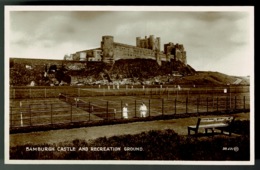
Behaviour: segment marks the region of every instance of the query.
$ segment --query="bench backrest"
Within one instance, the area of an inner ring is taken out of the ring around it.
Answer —
[[[200,122],[217,123],[216,122],[220,123],[219,122],[231,123],[233,119],[233,117],[215,117],[213,118],[199,118],[201,119]]]
[[[232,117],[221,117],[205,118],[198,118],[198,119],[197,123],[196,128],[199,128],[199,125],[202,124],[207,124],[222,123],[230,124],[234,121],[234,117],[230,116]]]

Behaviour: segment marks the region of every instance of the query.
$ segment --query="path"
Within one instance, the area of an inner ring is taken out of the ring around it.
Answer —
[[[184,118],[167,120],[163,120],[144,122],[139,122],[123,124],[112,125],[102,126],[88,127],[72,129],[59,130],[55,130],[43,132],[37,132],[21,134],[14,134],[10,135],[10,146],[29,144],[37,145],[42,144],[52,144],[56,143],[57,144],[61,142],[67,141],[71,141],[77,139],[88,140],[95,139],[99,137],[109,137],[117,135],[132,134],[136,134],[147,131],[153,130],[157,130],[172,129],[180,135],[187,135],[187,126],[190,125],[196,124],[197,120],[197,117],[191,117],[189,118]],[[245,120],[245,119],[249,120],[249,113],[238,113],[240,114],[235,114],[236,120],[240,119],[241,120]]]

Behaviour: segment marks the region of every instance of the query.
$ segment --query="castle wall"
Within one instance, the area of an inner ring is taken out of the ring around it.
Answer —
[[[164,44],[164,52],[160,52],[160,45],[161,41],[159,37],[155,38],[152,34],[150,37],[145,36],[143,40],[139,37],[136,37],[136,46],[129,45],[120,43],[114,42],[114,36],[103,36],[101,43],[101,48],[99,48],[88,50],[76,52],[73,56],[73,60],[90,61],[100,61],[113,64],[116,60],[123,59],[136,59],[134,58],[151,59],[156,60],[159,65],[161,65],[161,61],[171,61],[172,59],[183,62],[185,64],[187,64],[186,52],[182,44],[174,44],[171,42],[167,44]]]
[[[72,55],[74,61],[101,61],[102,59],[101,55],[102,51],[100,48],[95,48],[97,49],[93,49],[87,50],[79,51]]]
[[[118,43],[114,43],[114,58],[115,60],[122,59],[129,59],[140,58],[151,59],[155,60],[155,51],[143,48],[139,48],[137,47],[124,44]]]

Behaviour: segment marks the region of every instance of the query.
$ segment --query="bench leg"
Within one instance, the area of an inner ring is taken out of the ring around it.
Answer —
[[[231,136],[231,129],[229,127],[229,136]]]
[[[188,126],[188,135],[191,135],[191,131],[194,131],[195,135],[199,134],[198,133],[198,129],[189,128]]]
[[[210,129],[212,133],[212,136],[214,136],[214,129],[212,128],[205,128],[205,134],[208,134],[208,129]]]

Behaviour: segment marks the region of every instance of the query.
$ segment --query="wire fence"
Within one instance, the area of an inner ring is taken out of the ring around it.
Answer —
[[[192,87],[186,86],[162,85],[152,85],[148,86],[142,85],[123,85],[119,86],[111,85],[94,85],[96,86],[77,87],[71,86],[49,87],[51,86],[41,87],[37,86],[33,87],[10,87],[10,91],[9,96],[10,99],[24,99],[47,98],[57,98],[60,93],[67,95],[80,97],[84,97],[93,96],[91,97],[100,96],[149,96],[153,99],[153,96],[162,95],[168,97],[172,95],[198,95],[203,94],[222,95],[223,93],[234,94],[240,94],[245,93],[245,94],[249,93],[249,86],[200,86]]]
[[[193,95],[180,95],[177,97],[176,95],[168,96],[154,95],[152,99],[151,96],[111,96],[95,97],[89,96],[87,97],[77,96],[59,93],[57,102],[42,102],[40,99],[38,104],[36,99],[33,103],[14,100],[11,108],[10,109],[10,128],[21,127],[36,126],[43,125],[68,123],[84,121],[105,121],[110,120],[123,119],[123,108],[127,102],[127,109],[128,119],[137,118],[141,118],[140,109],[141,102],[147,106],[147,110],[145,114],[146,117],[165,115],[169,115],[189,113],[199,113],[206,112],[208,113],[218,111],[245,110],[250,108],[250,97],[248,96],[229,94],[217,96],[217,95],[212,96],[211,94]]]

